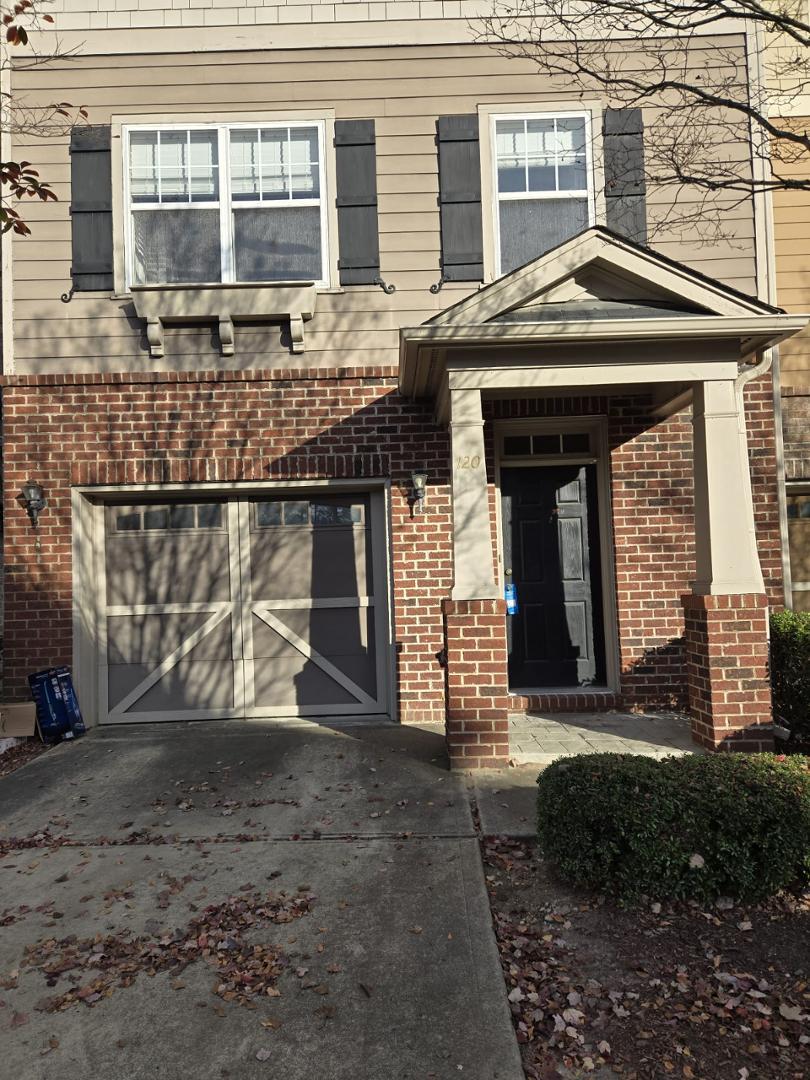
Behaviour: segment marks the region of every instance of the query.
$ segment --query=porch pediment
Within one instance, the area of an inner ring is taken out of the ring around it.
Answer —
[[[401,331],[401,389],[412,397],[437,396],[446,388],[448,371],[459,368],[534,369],[533,383],[541,385],[544,369],[549,370],[550,386],[562,386],[560,367],[578,368],[575,385],[597,385],[611,363],[646,365],[651,359],[676,365],[679,355],[686,362],[715,357],[727,366],[721,377],[729,377],[729,366],[754,361],[762,350],[803,329],[808,317],[793,315],[738,292],[664,256],[627,241],[600,227],[594,227],[481,289],[421,325]],[[670,374],[673,382],[694,382],[703,377],[692,362],[690,369]],[[583,376],[587,367],[594,367],[593,381]]]

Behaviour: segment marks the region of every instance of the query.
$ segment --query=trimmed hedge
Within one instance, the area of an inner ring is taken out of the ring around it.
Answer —
[[[643,895],[655,898],[710,901],[722,896],[755,900],[810,883],[810,758],[797,755],[786,759],[769,754],[747,755],[732,753],[655,759],[637,755],[595,754],[558,759],[538,777],[538,832],[540,849],[565,881],[630,900]]]
[[[810,740],[810,612],[796,612],[787,610],[771,615],[771,651],[770,660],[774,718],[790,730],[792,739],[800,741]]]

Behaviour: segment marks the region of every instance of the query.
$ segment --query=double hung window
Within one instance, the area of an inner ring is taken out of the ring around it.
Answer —
[[[594,207],[590,139],[590,118],[588,113],[494,116],[494,188],[496,195],[495,222],[497,274],[508,273],[588,227],[594,220]]]
[[[307,281],[326,284],[328,275],[323,123],[299,123],[193,125],[152,128],[132,127],[126,129],[127,274],[130,284],[162,284]]]

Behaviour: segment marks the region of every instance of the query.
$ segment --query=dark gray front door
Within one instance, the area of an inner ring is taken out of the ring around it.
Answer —
[[[604,675],[603,629],[601,619],[601,590],[595,466],[573,465],[504,468],[501,473],[505,581],[516,585],[519,613],[508,617],[509,678],[511,688],[574,687],[603,683]]]

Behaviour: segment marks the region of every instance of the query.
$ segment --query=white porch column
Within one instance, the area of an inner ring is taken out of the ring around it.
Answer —
[[[701,382],[694,385],[693,413],[696,551],[697,575],[692,591],[698,594],[752,594],[764,592],[764,584],[756,547],[755,525],[742,394],[731,380]]]
[[[450,390],[451,482],[453,530],[454,580],[451,598],[457,600],[500,598],[500,592],[495,578],[486,471],[481,395],[478,389]]]

